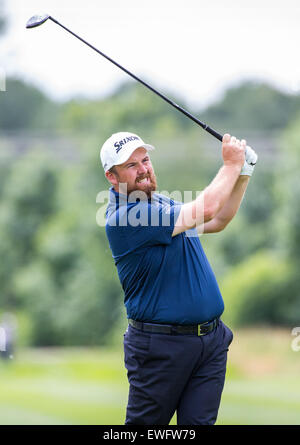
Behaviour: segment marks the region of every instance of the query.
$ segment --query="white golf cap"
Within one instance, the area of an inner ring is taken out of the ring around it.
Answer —
[[[113,134],[110,138],[106,140],[101,149],[100,154],[100,158],[105,172],[107,171],[115,165],[119,165],[127,161],[134,151],[138,148],[143,147],[148,151],[156,149],[152,145],[146,144],[143,141],[140,137],[133,133],[127,132],[120,132]]]

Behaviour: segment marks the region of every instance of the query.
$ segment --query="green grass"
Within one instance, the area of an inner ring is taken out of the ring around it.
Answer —
[[[124,423],[128,391],[128,384],[123,361],[123,351],[113,351],[96,348],[46,348],[42,349],[26,349],[18,351],[13,359],[5,363],[0,361],[0,424],[81,424],[116,425]],[[227,377],[218,418],[217,424],[300,424],[300,382],[298,377],[300,369],[300,353],[293,352],[290,346],[292,338],[289,331],[260,330],[235,332],[235,339],[230,348]],[[170,424],[177,424],[175,414]]]
[[[100,424],[116,424],[123,423],[127,398],[127,390],[128,386],[125,371],[122,365],[122,358],[120,354],[107,351],[87,349],[41,349],[22,351],[10,362],[0,368],[0,424],[7,424]]]
[[[241,380],[233,381],[227,381],[226,388],[224,392],[221,407],[219,413],[218,424],[237,424],[248,425],[252,424],[259,425],[300,424],[300,416],[299,383],[295,377],[292,381],[283,383],[281,379],[266,379],[250,381]],[[294,389],[297,388],[297,396]]]

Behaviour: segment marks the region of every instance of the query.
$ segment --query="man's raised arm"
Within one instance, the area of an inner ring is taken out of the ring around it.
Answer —
[[[251,147],[247,146],[245,153],[245,162],[238,179],[229,198],[221,210],[216,215],[213,219],[203,224],[202,227],[198,227],[197,229],[199,233],[214,233],[222,231],[235,216],[240,206],[247,188],[250,178],[254,170],[257,160],[257,155]],[[246,145],[246,141],[241,141],[244,142]]]
[[[240,141],[226,133],[223,137],[222,147],[223,165],[214,179],[195,200],[182,206],[173,231],[172,236],[175,236],[180,233],[212,220],[221,210],[231,195],[235,185],[239,177],[245,161],[245,153],[246,145],[245,141]]]

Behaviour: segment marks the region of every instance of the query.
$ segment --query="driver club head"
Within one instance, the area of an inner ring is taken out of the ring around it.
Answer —
[[[26,28],[33,28],[41,25],[42,24],[50,18],[50,15],[46,14],[41,14],[43,15],[36,15],[32,17],[28,20],[26,24]]]

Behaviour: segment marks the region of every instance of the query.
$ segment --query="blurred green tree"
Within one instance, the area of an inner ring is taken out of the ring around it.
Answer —
[[[16,272],[35,257],[34,237],[39,228],[51,213],[55,211],[54,206],[54,201],[56,185],[55,173],[49,164],[36,166],[34,163],[27,162],[23,160],[17,160],[11,169],[2,188],[2,195],[0,203],[0,225],[1,229],[0,257],[5,260],[1,262],[0,272],[1,292],[0,298],[1,306],[8,309],[12,309],[21,305],[18,295],[14,290],[14,280]]]
[[[85,133],[92,131],[98,136],[102,136],[104,140],[112,134],[118,131],[131,131],[135,133],[140,132],[148,136],[152,135],[163,130],[166,134],[173,135],[188,128],[190,123],[183,115],[175,110],[171,110],[169,105],[164,102],[142,86],[135,83],[129,82],[120,86],[110,97],[99,100],[90,100],[78,98],[64,104],[60,118],[60,128],[64,130],[75,131],[79,131]]]
[[[285,250],[287,255],[300,266],[300,208],[299,204],[300,184],[299,180],[300,158],[300,108],[297,115],[296,114],[282,134],[281,142],[282,152],[280,166],[278,173],[278,178],[275,190],[281,202],[280,208],[277,212],[276,225],[278,239],[280,240],[280,247]]]
[[[299,321],[299,316],[300,302],[298,290],[300,281],[299,277],[298,270],[293,263],[288,261],[285,257],[281,257],[277,252],[260,250],[232,269],[228,272],[222,281],[220,286],[222,291],[225,303],[225,311],[222,317],[226,322],[235,327],[255,325],[268,325],[287,326],[296,325]]]
[[[300,96],[295,94],[288,94],[280,91],[267,84],[256,81],[249,81],[228,89],[220,101],[209,107],[203,114],[208,122],[214,122],[214,125],[225,131],[242,130],[251,130],[257,132],[277,131],[286,127],[289,121],[292,120],[300,106]]]
[[[54,130],[57,125],[58,113],[59,105],[50,100],[47,96],[34,86],[27,84],[23,81],[15,78],[6,78],[6,91],[0,95],[0,129],[5,130],[27,129],[36,130]]]

